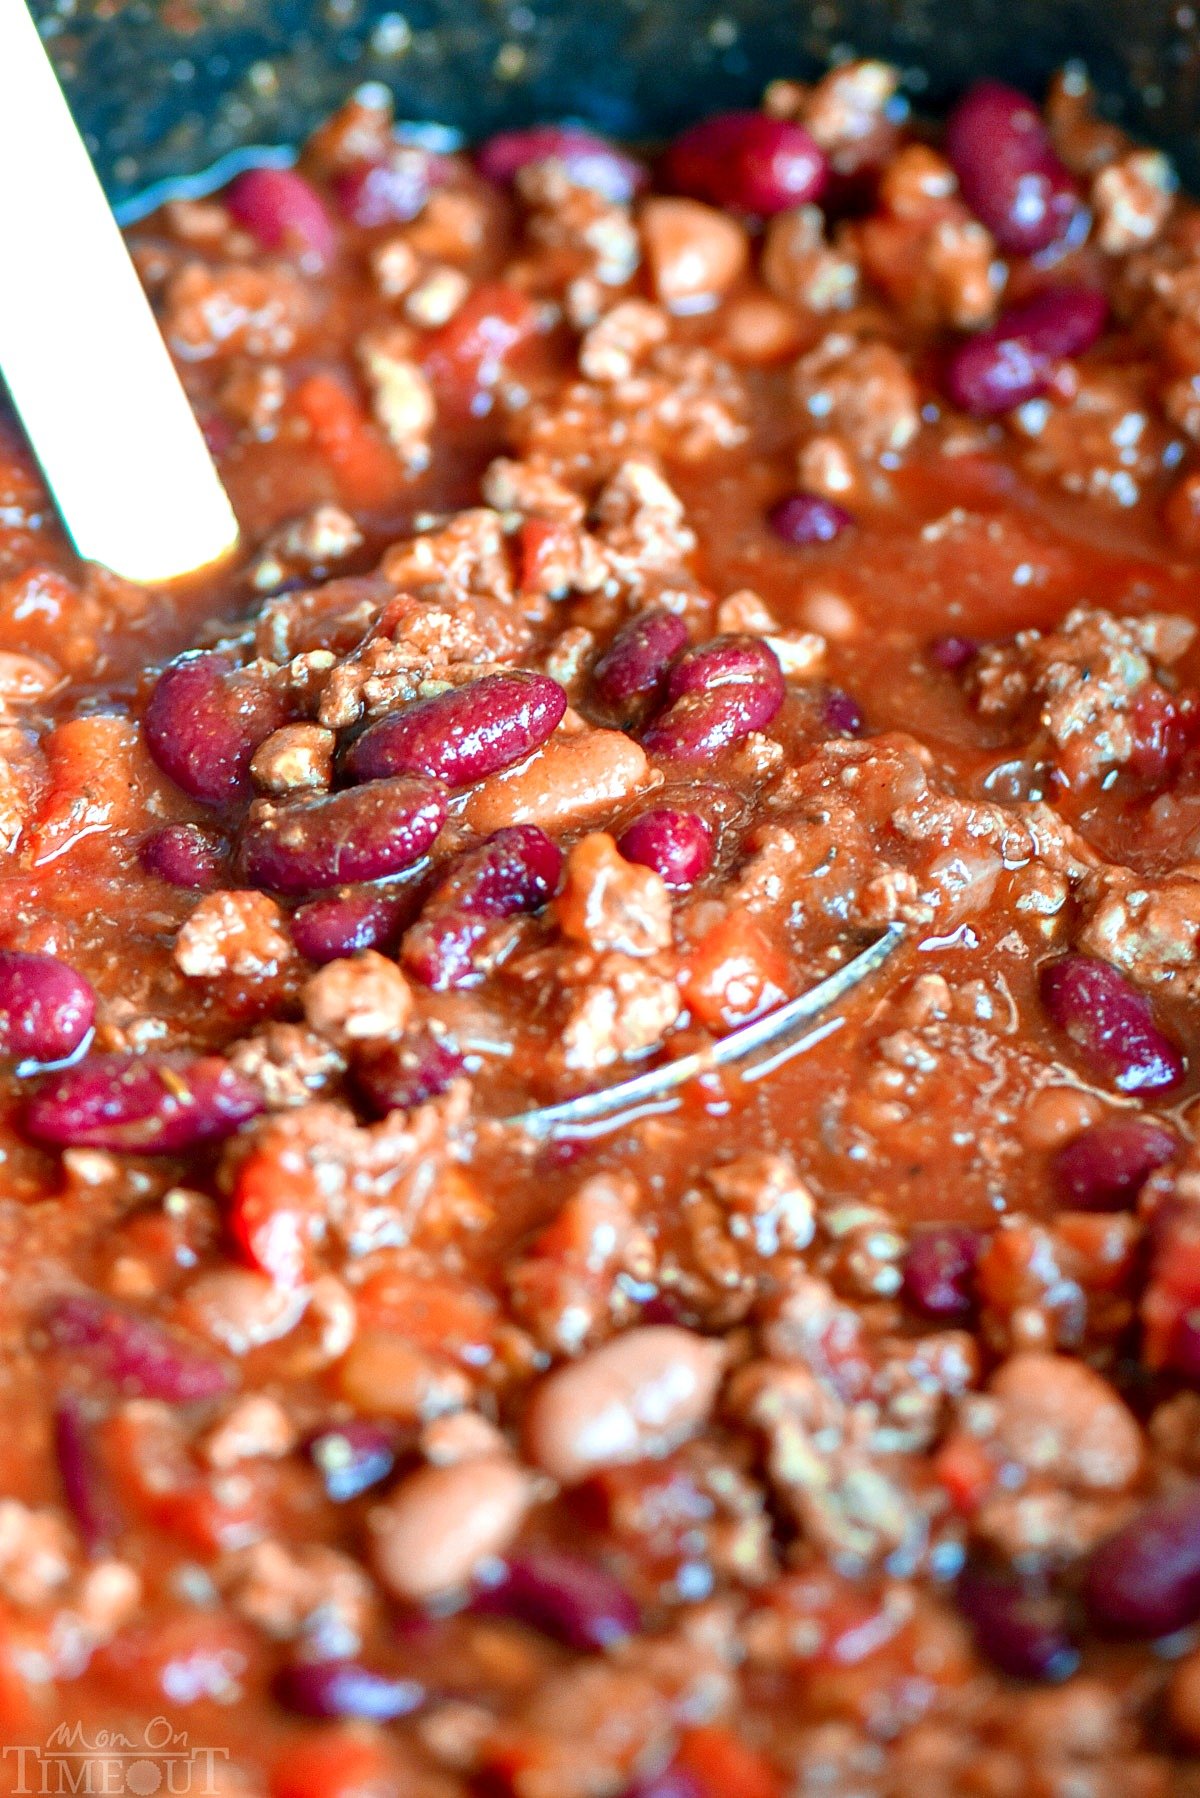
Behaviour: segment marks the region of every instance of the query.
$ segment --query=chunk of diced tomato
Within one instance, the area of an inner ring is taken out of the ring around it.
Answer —
[[[705,1791],[715,1798],[781,1798],[783,1787],[779,1776],[766,1759],[727,1730],[712,1725],[691,1730],[684,1735],[678,1758],[679,1764],[695,1775]]]
[[[743,912],[731,911],[711,927],[685,960],[679,981],[688,1009],[698,1021],[714,1029],[729,1029],[772,1008],[786,997],[789,972],[785,956],[755,921]]]
[[[331,375],[316,372],[305,379],[290,396],[289,410],[307,425],[311,443],[332,469],[342,497],[348,505],[370,508],[386,504],[394,496],[404,480],[401,466],[358,398]]]
[[[423,368],[432,385],[442,413],[465,415],[484,413],[490,407],[492,393],[509,359],[536,334],[538,320],[537,306],[527,294],[514,287],[498,282],[479,285],[454,315],[425,342]]]

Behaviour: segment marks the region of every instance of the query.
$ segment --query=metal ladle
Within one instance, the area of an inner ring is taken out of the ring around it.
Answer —
[[[796,998],[736,1030],[712,1046],[668,1062],[615,1085],[505,1120],[539,1139],[598,1136],[661,1108],[678,1088],[714,1070],[732,1069],[744,1084],[765,1077],[789,1059],[820,1042],[844,1021],[839,1017],[826,1018],[814,1028],[802,1028],[823,1015],[884,965],[906,936],[905,926],[893,922],[878,938],[821,982]]]

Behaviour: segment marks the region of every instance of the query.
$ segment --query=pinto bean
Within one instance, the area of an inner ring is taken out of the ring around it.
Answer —
[[[575,1483],[602,1467],[632,1463],[669,1450],[694,1432],[704,1422],[712,1406],[725,1361],[721,1345],[680,1327],[655,1325],[632,1329],[582,1358],[551,1373],[533,1394],[526,1417],[525,1438],[530,1458],[562,1483]]]
[[[644,751],[621,731],[593,730],[556,738],[516,768],[486,780],[467,800],[464,816],[473,829],[485,834],[509,825],[534,823],[552,832],[603,817],[639,791],[647,782],[650,768]]]
[[[428,1466],[407,1477],[388,1501],[378,1507],[370,1517],[374,1562],[380,1578],[397,1597],[419,1602],[465,1586],[482,1560],[502,1554],[514,1538],[535,1493],[535,1483],[527,1471],[506,1455],[496,1454],[446,1466]]]

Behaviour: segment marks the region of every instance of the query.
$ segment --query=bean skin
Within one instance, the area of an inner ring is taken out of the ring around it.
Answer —
[[[96,1001],[90,984],[67,964],[50,955],[0,950],[0,1055],[47,1064],[61,1060],[77,1051],[92,1026]]]
[[[632,1463],[669,1450],[701,1426],[712,1408],[724,1365],[724,1347],[687,1330],[665,1324],[632,1329],[585,1356],[550,1373],[534,1393],[526,1417],[525,1440],[530,1459],[562,1483],[575,1484],[601,1468]]]
[[[468,799],[463,815],[472,828],[485,835],[509,825],[535,824],[550,832],[575,827],[607,814],[632,797],[648,782],[649,765],[643,748],[619,731],[592,729],[571,737],[559,736],[519,766],[484,782]]]
[[[466,1587],[480,1563],[504,1552],[516,1535],[536,1489],[528,1471],[508,1457],[496,1454],[441,1467],[427,1466],[407,1477],[387,1501],[376,1508],[369,1520],[376,1569],[385,1586],[396,1596],[417,1603]]]
[[[402,776],[339,792],[253,809],[242,838],[240,854],[245,876],[249,884],[285,894],[298,894],[382,878],[415,864],[432,844],[446,816],[446,793],[440,785],[422,777]]]
[[[453,787],[469,786],[526,758],[551,736],[565,713],[567,700],[563,687],[543,674],[510,669],[417,702],[369,726],[347,755],[347,768],[354,779],[368,781],[399,774],[422,774]]]

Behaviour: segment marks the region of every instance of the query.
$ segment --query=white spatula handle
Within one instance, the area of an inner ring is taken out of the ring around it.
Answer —
[[[0,368],[69,533],[80,555],[142,584],[166,581],[222,558],[237,540],[237,522],[24,0],[0,0]]]

